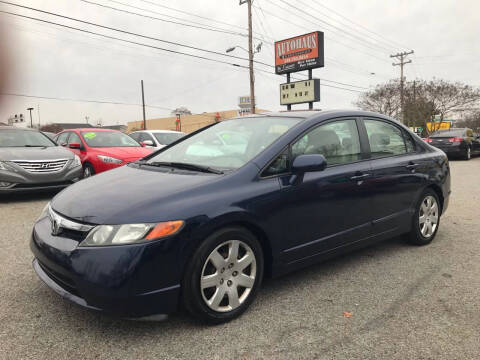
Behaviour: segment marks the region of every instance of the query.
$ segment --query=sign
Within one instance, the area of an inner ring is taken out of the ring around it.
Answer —
[[[238,106],[241,108],[250,108],[251,106],[250,96],[240,96],[239,98],[239,102]]]
[[[434,131],[443,130],[447,130],[451,128],[451,122],[427,122],[427,128],[429,132]]]
[[[324,36],[323,32],[318,31],[276,42],[275,43],[275,70],[276,74],[281,74],[311,69],[325,66],[324,65]]]
[[[288,83],[280,84],[280,104],[285,105],[305,103],[320,101],[320,79],[313,79],[309,80],[306,80]]]

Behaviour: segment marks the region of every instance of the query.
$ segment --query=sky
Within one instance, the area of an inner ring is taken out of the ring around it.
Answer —
[[[172,109],[183,105],[195,113],[238,109],[238,97],[249,94],[248,70],[234,65],[248,66],[247,53],[239,47],[229,54],[242,59],[222,56],[227,48],[234,46],[248,47],[247,32],[247,4],[239,5],[239,0],[87,0],[8,0],[10,2],[149,37],[139,37],[7,4],[0,2],[0,10],[32,17],[155,47],[151,48],[11,15],[0,12],[0,56],[6,56],[8,67],[1,69],[0,80],[6,76],[0,89],[0,122],[5,122],[12,115],[22,113],[29,119],[27,108],[33,107],[33,124],[59,122],[86,122],[86,116],[91,124],[116,125],[142,119],[140,80],[144,80],[147,119],[169,116]],[[480,86],[480,23],[479,19],[480,2],[473,0],[361,0],[253,0],[254,44],[262,43],[261,51],[254,56],[256,61],[274,65],[273,42],[313,31],[323,31],[325,35],[325,68],[313,69],[313,76],[321,79],[321,101],[314,106],[322,109],[355,108],[354,102],[362,93],[399,75],[399,67],[392,64],[391,54],[413,50],[412,63],[405,66],[406,80],[440,78]],[[286,81],[285,77],[273,74],[274,68],[255,63],[255,83],[257,107],[269,110],[285,110],[279,103],[279,85]],[[228,62],[225,64],[168,52],[157,47]],[[158,39],[218,52],[214,54],[163,42]],[[127,10],[144,16],[122,12],[115,9]],[[42,99],[35,97],[60,98],[65,100]],[[305,105],[294,105],[293,109],[303,109]],[[6,93],[33,97],[13,96]]]

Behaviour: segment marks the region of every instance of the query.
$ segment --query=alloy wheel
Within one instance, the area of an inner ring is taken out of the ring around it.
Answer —
[[[421,234],[426,238],[430,238],[435,232],[437,227],[439,216],[439,212],[437,200],[433,196],[429,195],[425,197],[420,206],[419,217],[419,225]]]
[[[214,249],[207,258],[202,270],[200,280],[200,289],[203,299],[209,308],[218,312],[226,312],[231,311],[239,307],[249,296],[255,283],[257,272],[256,260],[255,255],[251,248],[244,242],[239,240],[229,240],[221,244]]]
[[[90,177],[91,176],[92,176],[91,170],[89,166],[86,166],[84,169],[83,173],[83,177],[86,178]]]
[[[467,152],[466,156],[467,160],[470,160],[471,158],[471,151],[470,147],[467,148]]]

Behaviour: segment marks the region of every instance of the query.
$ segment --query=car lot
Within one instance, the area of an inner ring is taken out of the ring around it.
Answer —
[[[32,223],[52,194],[11,196],[0,201],[0,263],[2,267],[0,278],[0,358],[99,358],[112,359],[137,358],[211,358],[215,359],[262,358],[336,358],[383,359],[387,358],[464,359],[477,358],[480,351],[478,336],[480,325],[480,226],[478,219],[480,157],[468,161],[452,161],[452,196],[447,214],[443,217],[437,237],[430,246],[417,248],[405,244],[398,238],[280,278],[266,281],[255,303],[242,317],[227,324],[212,327],[200,325],[186,315],[178,314],[161,323],[149,323],[114,319],[82,309],[56,295],[39,280],[31,268],[32,257],[28,245]],[[352,317],[345,317],[344,312],[352,313]]]

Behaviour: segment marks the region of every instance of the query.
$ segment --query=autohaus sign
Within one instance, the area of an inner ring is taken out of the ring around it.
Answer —
[[[316,68],[324,66],[324,36],[323,32],[317,31],[314,32],[291,38],[275,42],[275,70],[276,74],[282,74],[294,72]]]

